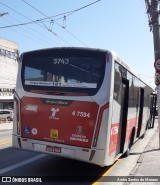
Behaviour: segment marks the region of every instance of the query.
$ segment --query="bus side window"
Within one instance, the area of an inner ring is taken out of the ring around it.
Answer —
[[[118,102],[120,105],[121,101],[121,97],[120,99],[122,84],[122,79],[120,69],[119,71],[120,66],[116,63],[115,64],[114,82],[114,97],[113,95],[114,100]]]

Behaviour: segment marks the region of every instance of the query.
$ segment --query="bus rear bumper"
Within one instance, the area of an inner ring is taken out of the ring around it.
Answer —
[[[104,162],[105,150],[101,150],[78,147],[60,144],[47,142],[29,139],[23,138],[18,137],[17,135],[13,135],[12,138],[12,143],[13,147],[25,150],[28,150],[37,152],[50,154],[54,155],[68,158],[82,161],[94,164],[101,166],[105,166]]]

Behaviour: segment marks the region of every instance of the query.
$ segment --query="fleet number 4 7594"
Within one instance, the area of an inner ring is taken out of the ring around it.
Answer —
[[[79,111],[73,111],[72,114],[73,116],[82,117],[90,118],[90,113]]]

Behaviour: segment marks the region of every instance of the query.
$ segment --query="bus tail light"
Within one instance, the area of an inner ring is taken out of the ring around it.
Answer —
[[[20,100],[16,93],[15,92],[14,100],[15,100],[16,114],[16,119],[15,119],[17,122],[17,134],[20,135],[20,130],[21,124],[20,119],[21,121],[20,116]]]
[[[93,147],[96,147],[98,139],[99,133],[100,128],[103,115],[104,110],[109,107],[109,102],[107,102],[107,103],[103,105],[100,109],[98,117],[98,119],[95,132],[94,137],[93,143]]]

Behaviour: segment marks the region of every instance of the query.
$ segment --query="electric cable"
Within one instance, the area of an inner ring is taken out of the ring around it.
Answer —
[[[54,23],[65,30],[65,31],[77,40],[83,45],[89,47],[83,42],[76,36],[68,30],[67,31],[66,26],[62,26],[59,24],[54,20]],[[24,0],[22,0],[22,1],[36,11],[43,15],[47,18],[48,18],[48,16],[38,9],[36,8],[35,7]],[[91,5],[91,4],[95,4],[97,2],[101,0],[99,0],[90,4],[80,8],[74,11],[78,11]],[[63,18],[66,20],[66,16],[65,14]],[[68,16],[74,13],[72,11]]]
[[[46,30],[46,28],[40,24],[39,23],[39,22],[31,20],[31,19],[20,13],[14,9],[5,4],[1,2],[0,3],[1,4],[6,7],[18,14],[23,17],[31,21],[30,23],[35,23],[41,27]],[[60,39],[67,44],[69,43],[63,39],[52,31],[53,32],[49,32],[55,35],[56,37]],[[6,26],[4,27],[0,27],[1,28],[14,27],[12,26]],[[18,25],[24,25],[24,23],[20,24]],[[15,24],[14,26],[16,26]]]
[[[39,43],[41,43],[41,45],[47,42],[48,42],[48,44],[52,45],[54,44],[45,39],[45,37],[42,37],[42,35],[43,34],[41,34],[35,30],[33,29],[33,32],[34,31],[39,34],[41,35],[41,36],[40,38],[37,34],[34,34],[30,31],[27,30],[22,27],[21,26],[21,30],[22,30],[27,33],[29,33],[30,36],[32,35],[34,38],[37,38]],[[9,17],[15,21],[19,22],[18,21],[18,20],[13,17],[9,15]],[[12,23],[12,22],[3,17],[3,18],[5,21],[6,22]],[[33,39],[32,38],[27,35],[27,38],[31,38],[32,41]],[[29,28],[29,30],[32,30],[32,29],[32,28]],[[36,40],[33,41],[38,42]],[[56,44],[58,44],[57,42]]]

